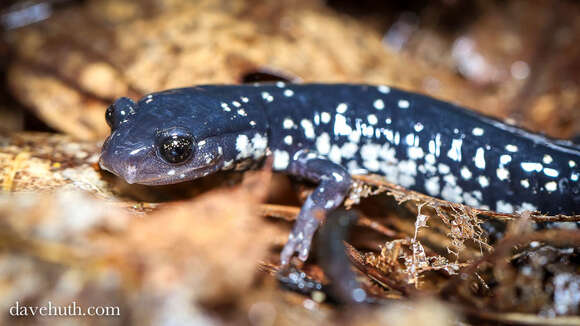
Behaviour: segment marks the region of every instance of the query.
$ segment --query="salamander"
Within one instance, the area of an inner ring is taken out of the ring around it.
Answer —
[[[112,132],[103,145],[100,166],[132,183],[161,185],[181,182],[205,176],[218,171],[231,169],[242,170],[259,166],[266,156],[273,155],[273,170],[315,182],[317,186],[305,201],[281,255],[282,264],[286,264],[295,253],[302,260],[307,259],[313,235],[320,224],[314,213],[331,211],[340,205],[352,184],[351,175],[370,173],[383,175],[387,180],[412,190],[453,202],[504,213],[510,213],[528,210],[551,214],[580,214],[580,147],[569,141],[553,139],[512,126],[444,101],[382,85],[330,84],[290,84],[278,82],[269,84],[227,85],[209,85],[169,90],[150,94],[135,102],[125,97],[118,99],[106,111],[106,119]]]

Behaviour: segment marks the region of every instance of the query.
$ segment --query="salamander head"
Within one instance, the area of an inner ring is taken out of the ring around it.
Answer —
[[[106,119],[112,132],[103,145],[99,166],[123,178],[129,183],[136,183],[150,185],[158,185],[176,183],[201,177],[214,172],[224,167],[224,163],[231,160],[232,153],[228,153],[226,148],[235,146],[235,137],[233,141],[228,134],[233,132],[222,126],[227,119],[214,107],[220,105],[190,89],[189,91],[174,91],[149,95],[136,103],[127,98],[120,98],[106,110]]]

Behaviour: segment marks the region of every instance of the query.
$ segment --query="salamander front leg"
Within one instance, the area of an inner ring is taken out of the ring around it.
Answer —
[[[320,223],[320,217],[324,217],[327,213],[340,205],[345,197],[351,185],[351,178],[349,174],[343,167],[312,153],[300,153],[295,156],[288,169],[288,173],[319,183],[315,190],[308,197],[303,205],[287,242],[281,253],[281,261],[282,265],[288,264],[292,256],[297,252],[299,259],[305,261],[308,257],[313,236]]]

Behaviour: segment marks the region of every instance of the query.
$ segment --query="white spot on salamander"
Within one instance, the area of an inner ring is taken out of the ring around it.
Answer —
[[[342,157],[349,159],[353,157],[356,153],[358,149],[358,145],[354,143],[350,142],[345,142],[341,148]]]
[[[233,160],[224,161],[224,164],[223,169],[230,169],[233,165],[234,160],[232,159]]]
[[[349,141],[354,142],[352,143],[357,143],[360,141],[361,131],[357,129],[358,130],[353,130],[348,136]]]
[[[368,122],[372,125],[376,125],[378,123],[378,119],[377,119],[376,115],[372,114],[369,114],[367,117]]]
[[[482,136],[484,133],[484,129],[477,127],[475,127],[474,129],[473,127],[472,134],[475,136]]]
[[[436,159],[434,155],[432,154],[427,154],[426,156],[425,154],[425,159],[426,163],[433,165],[436,163]]]
[[[439,194],[440,188],[439,179],[438,175],[430,178],[425,181],[425,188],[428,194],[432,196],[438,196]]]
[[[305,137],[309,139],[314,139],[315,136],[314,127],[311,121],[307,119],[303,119],[302,121],[301,119],[301,125],[304,130]]]
[[[337,182],[341,182],[344,179],[343,176],[336,172],[333,172],[332,174],[334,178]]]
[[[543,157],[543,163],[548,164],[552,163],[553,162],[553,158],[550,155],[546,154]]]
[[[522,187],[527,189],[528,188],[530,187],[530,184],[528,179],[522,179],[520,182],[520,183]]]
[[[254,156],[255,159],[259,158],[265,154],[268,143],[268,141],[267,137],[261,134],[257,133],[258,134],[255,134],[251,141],[252,143],[252,149]]]
[[[552,192],[557,190],[557,183],[554,181],[550,181],[545,184],[545,188],[548,192]]]
[[[484,149],[481,147],[479,147],[476,151],[475,158],[474,156],[475,166],[478,168],[483,170],[486,166],[486,162],[484,156]]]
[[[292,129],[290,128],[294,127],[294,121],[292,119],[288,118],[286,118],[285,120],[284,118],[283,124],[283,128],[286,129]]]
[[[536,206],[532,204],[527,202],[524,202],[518,207],[517,212],[520,213],[524,211],[533,211],[531,212],[537,211],[537,207]]]
[[[270,93],[266,92],[262,92],[261,94],[263,99],[268,102],[272,102],[274,100],[273,96]]]
[[[286,89],[283,93],[286,97],[292,97],[294,95],[294,91],[290,89]]]
[[[441,192],[441,197],[446,200],[458,203],[462,203],[463,201],[462,192],[463,192],[462,188],[456,185],[454,177],[452,175],[448,175],[444,177],[446,183]]]
[[[390,92],[390,87],[383,85],[379,85],[377,88],[377,90],[381,93],[386,94]]]
[[[454,175],[450,174],[448,174],[444,176],[443,179],[445,182],[451,185],[456,185],[457,183],[457,179]]]
[[[481,187],[484,188],[488,187],[490,183],[489,184],[489,179],[485,176],[479,176],[478,179],[478,181]]]
[[[402,109],[406,109],[409,108],[410,104],[408,100],[399,100],[398,103],[398,107]]]
[[[330,142],[330,138],[329,134],[325,132],[320,135],[316,140],[316,146],[317,150],[320,154],[325,155],[329,153],[330,151],[331,146]]]
[[[462,143],[463,143],[462,139],[453,139],[451,144],[451,148],[449,150],[447,154],[448,157],[455,161],[460,162],[462,158],[461,149]]]
[[[443,163],[439,163],[438,165],[438,169],[439,173],[445,175],[443,174],[448,174],[450,171],[450,167],[447,165]]]
[[[417,132],[421,132],[424,128],[423,124],[419,122],[417,122],[414,126],[414,130]]]
[[[416,176],[417,174],[417,165],[415,161],[409,160],[405,160],[407,161],[401,161],[399,164],[399,168],[401,173],[407,174],[412,176]]]
[[[509,144],[505,146],[505,149],[510,152],[516,152],[518,151],[518,147],[517,146],[512,144]]]
[[[313,121],[316,126],[319,126],[320,124],[320,116],[317,111],[316,113],[315,111],[315,114],[313,118]]]
[[[387,139],[390,143],[393,143],[393,135],[394,137],[392,130],[388,129],[384,129],[384,132]]]
[[[523,170],[527,172],[531,172],[535,171],[538,172],[542,171],[543,166],[541,163],[533,162],[523,162],[520,164]]]
[[[344,115],[338,114],[337,113],[335,117],[334,130],[334,134],[337,135],[342,135],[347,136],[352,132],[352,128],[346,123],[346,119]]]
[[[348,107],[349,106],[345,103],[341,103],[337,106],[336,111],[336,112],[341,113],[345,113],[347,111]]]
[[[500,200],[496,202],[496,211],[500,213],[506,213],[510,214],[514,212],[514,210],[513,205],[507,202]]]
[[[543,170],[545,175],[551,177],[555,178],[559,176],[559,172],[556,169],[550,168],[545,167]]]
[[[464,192],[463,195],[463,200],[466,205],[473,207],[479,207],[480,205],[479,201],[477,199],[474,194],[466,192]]]
[[[508,164],[510,161],[511,163],[512,157],[510,155],[506,154],[500,156],[500,165],[502,166]]]
[[[250,152],[249,140],[247,136],[243,134],[237,136],[236,141],[236,150],[239,152],[238,157],[247,157],[250,155],[249,150]]]
[[[378,110],[383,110],[385,107],[384,101],[381,99],[376,99],[373,103],[374,108]]]
[[[417,147],[413,146],[408,148],[408,155],[410,159],[416,160],[420,159],[424,157],[424,152],[422,148],[421,147]]]
[[[286,145],[291,145],[293,141],[293,139],[291,135],[286,135],[288,136],[285,136],[283,140],[284,140],[284,143],[288,144]]]
[[[333,201],[335,200],[330,200],[326,202],[325,207],[327,209],[329,209],[333,207],[335,202]]]
[[[431,154],[435,154],[436,151],[436,147],[435,140],[430,140],[428,144],[428,149]]]
[[[251,141],[246,135],[242,134],[236,138],[236,149],[238,152],[237,158],[247,158],[251,156],[255,158],[259,158],[263,156],[266,151],[266,147],[268,146],[268,139],[264,136],[260,134],[255,134]]]
[[[405,137],[405,141],[408,146],[413,146],[415,142],[415,135],[412,133],[411,133],[406,136]]]
[[[143,150],[144,150],[148,147],[146,146],[142,147],[141,147],[130,152],[129,155],[131,155],[131,156],[136,154]]]
[[[332,145],[330,152],[328,156],[331,161],[337,164],[340,164],[342,160],[342,156],[340,148],[336,145]]]
[[[406,188],[412,187],[415,183],[415,177],[413,177],[417,175],[417,162],[410,160],[406,160],[408,161],[403,161],[399,162],[399,178],[397,179],[397,183]]]
[[[378,144],[371,143],[367,143],[362,146],[360,150],[360,154],[363,161],[363,166],[367,169],[374,172],[378,170],[380,165],[378,159],[381,146]]]
[[[508,180],[510,175],[508,170],[502,166],[496,169],[496,174],[499,180],[505,181],[503,180]]]
[[[321,119],[322,123],[329,123],[331,119],[331,115],[327,112],[322,112],[321,115]]]
[[[465,166],[463,166],[460,171],[462,177],[466,180],[467,180],[471,179],[472,175],[472,172]]]
[[[287,168],[289,163],[289,156],[288,152],[279,150],[275,150],[274,152],[274,156],[273,167],[275,170],[283,170]]]

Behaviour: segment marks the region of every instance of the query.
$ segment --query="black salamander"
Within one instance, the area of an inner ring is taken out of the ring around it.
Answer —
[[[169,90],[148,95],[136,103],[127,98],[120,98],[106,110],[106,118],[112,131],[103,146],[100,166],[122,177],[128,182],[152,185],[171,184],[202,177],[220,170],[250,168],[259,164],[268,155],[273,154],[273,170],[317,182],[318,186],[305,202],[281,255],[282,263],[286,264],[296,252],[301,260],[307,259],[313,235],[320,224],[313,214],[318,210],[329,212],[340,205],[351,185],[351,174],[380,173],[389,181],[413,190],[450,201],[475,207],[508,213],[529,210],[550,214],[580,215],[580,148],[568,141],[555,140],[514,127],[446,102],[385,86],[337,84],[277,84],[231,85],[213,85]]]

